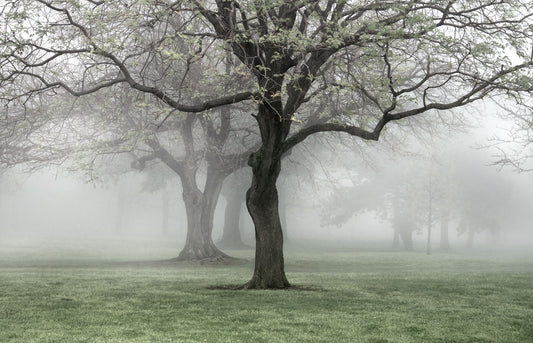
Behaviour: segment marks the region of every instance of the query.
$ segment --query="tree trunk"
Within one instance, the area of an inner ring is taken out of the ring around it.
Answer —
[[[284,242],[287,243],[289,242],[288,236],[288,232],[287,227],[288,229],[287,220],[287,199],[285,194],[281,192],[281,195],[279,203],[279,210],[281,226],[282,226],[283,238]]]
[[[395,228],[393,231],[393,235],[392,248],[396,250],[400,249],[400,234],[399,230]]]
[[[242,240],[240,232],[240,222],[241,212],[243,201],[243,196],[233,193],[226,197],[226,202],[224,222],[223,233],[221,240],[218,244],[222,247],[237,249],[242,249],[246,247]]]
[[[253,176],[251,188],[247,192],[247,207],[254,223],[256,240],[255,267],[253,277],[244,287],[247,288],[257,288],[261,289],[270,288],[286,288],[290,286],[284,271],[283,242],[283,237],[278,208],[278,195],[276,185],[276,180],[280,170],[280,160],[274,161],[256,161],[259,165],[253,167]]]
[[[412,251],[414,250],[413,245],[412,234],[412,230],[400,230],[399,233],[403,243],[405,251]]]
[[[149,138],[145,141],[154,151],[159,159],[178,175],[181,182],[187,218],[187,236],[185,246],[178,256],[171,260],[178,261],[190,260],[195,261],[221,261],[230,257],[219,250],[212,241],[213,220],[214,214],[224,179],[228,174],[215,161],[208,159],[205,185],[202,192],[198,187],[196,179],[198,164],[194,143],[193,127],[198,115],[188,113],[181,127],[181,132],[184,144],[185,156],[184,160],[177,160],[155,140]],[[219,156],[215,156],[215,160],[219,161]]]
[[[183,199],[185,203],[187,218],[187,236],[185,245],[179,255],[173,260],[180,261],[209,261],[214,262],[223,260],[230,257],[218,249],[212,241],[212,234],[214,213],[225,175],[215,171],[213,167],[208,166],[204,191],[202,192],[197,188],[194,172],[187,173],[181,178],[183,190]]]
[[[250,156],[248,163],[252,168],[252,184],[246,195],[247,207],[255,226],[256,249],[254,274],[249,282],[243,288],[262,289],[277,289],[290,287],[284,271],[283,237],[278,208],[278,193],[276,184],[281,168],[283,123],[279,118],[278,113],[283,113],[280,107],[277,112],[273,112],[265,106],[259,106],[258,121],[268,128],[262,127],[262,148]],[[268,107],[273,108],[276,104],[270,103]]]
[[[450,248],[449,239],[449,223],[450,215],[449,210],[444,210],[444,212],[441,219],[440,234],[440,249],[447,252],[451,250]]]
[[[169,203],[170,201],[168,192],[166,188],[166,186],[162,191],[162,231],[163,235],[167,236],[168,235],[169,223]]]

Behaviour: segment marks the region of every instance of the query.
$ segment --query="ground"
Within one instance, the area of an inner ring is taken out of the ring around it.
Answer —
[[[517,254],[503,256],[496,254],[468,255],[463,253],[426,255],[400,252],[286,253],[286,268],[289,281],[301,288],[281,291],[249,291],[212,288],[244,283],[252,274],[252,251],[233,251],[229,253],[247,259],[243,264],[219,266],[167,263],[117,263],[121,258],[95,252],[85,255],[79,251],[58,251],[51,253],[9,248],[0,251],[0,343],[33,342],[129,342],[361,342],[370,343],[401,342],[464,343],[506,342],[533,343],[533,256]]]

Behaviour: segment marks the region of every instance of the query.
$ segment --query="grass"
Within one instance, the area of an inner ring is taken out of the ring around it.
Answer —
[[[60,253],[45,255],[4,251],[0,256],[0,343],[59,342],[359,342],[374,343],[397,342],[449,342],[464,343],[513,342],[522,343],[533,342],[533,258],[525,256],[495,257],[491,256],[439,255],[428,256],[416,253],[372,252],[346,253],[289,253],[286,257],[286,269],[289,280],[296,285],[314,290],[254,291],[214,290],[209,287],[243,283],[251,277],[252,265],[250,261],[236,266],[201,266],[186,264],[133,264],[115,263],[105,256],[76,254],[73,258]],[[251,260],[252,252],[233,252]]]

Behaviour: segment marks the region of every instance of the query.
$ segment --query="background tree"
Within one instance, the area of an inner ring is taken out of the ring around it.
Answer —
[[[176,176],[172,171],[167,168],[162,168],[158,165],[147,169],[145,172],[145,178],[143,183],[141,186],[141,191],[149,193],[161,192],[161,202],[160,206],[161,210],[161,230],[164,235],[168,235],[169,230],[170,201],[172,192],[170,188],[174,186],[173,182]]]
[[[7,112],[6,133],[9,127],[15,132],[6,136],[3,147],[26,153],[6,154],[2,156],[6,166],[23,163],[34,168],[55,164],[63,164],[70,160],[68,168],[72,170],[84,170],[90,180],[110,173],[109,162],[117,160],[116,155],[125,155],[135,169],[145,169],[146,165],[156,160],[162,161],[172,172],[180,176],[187,210],[188,226],[187,243],[176,260],[219,260],[227,257],[214,244],[211,237],[213,217],[219,191],[224,177],[245,164],[247,154],[241,157],[224,144],[246,150],[246,144],[251,144],[250,130],[241,137],[230,124],[233,117],[228,108],[221,109],[223,115],[215,118],[190,115],[183,117],[173,116],[151,99],[117,86],[116,92],[110,95],[95,93],[73,102],[63,96],[48,97],[47,109],[42,100],[32,110],[43,115],[29,114],[29,103],[19,112],[11,110],[13,99],[7,103],[10,107]],[[117,227],[121,226],[124,199],[118,199]],[[198,185],[199,172],[205,169],[204,176],[199,177],[206,181],[201,189]],[[38,125],[33,124],[34,118],[38,118]],[[185,78],[180,81],[185,84]],[[176,140],[182,144],[176,145]]]
[[[472,168],[473,163],[477,160],[471,155],[459,157],[460,168],[456,169],[454,177],[458,185],[459,192],[458,197],[459,204],[457,213],[458,219],[458,225],[457,229],[460,234],[466,235],[466,243],[468,248],[472,248],[475,235],[484,232],[489,232],[493,235],[497,234],[513,215],[516,204],[511,201],[512,195],[515,191],[513,183],[508,177],[488,168]]]
[[[245,194],[250,182],[250,177],[249,172],[245,169],[241,169],[230,176],[226,179],[225,184],[222,190],[222,194],[226,201],[224,220],[222,237],[218,244],[222,247],[233,249],[238,249],[249,248],[242,240],[240,223],[241,223],[242,210],[245,204]]]
[[[410,251],[414,249],[412,235],[414,231],[420,231],[425,221],[423,208],[427,201],[426,193],[427,189],[420,187],[428,185],[420,178],[420,164],[410,158],[403,161],[393,160],[393,163],[381,163],[377,170],[359,168],[357,172],[351,175],[351,186],[338,187],[332,193],[329,199],[323,204],[321,225],[334,225],[341,226],[354,216],[367,212],[372,212],[378,217],[390,223],[393,230],[393,249],[399,248],[402,241],[405,250]]]

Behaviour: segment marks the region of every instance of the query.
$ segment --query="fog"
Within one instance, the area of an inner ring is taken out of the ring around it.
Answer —
[[[74,175],[50,170],[44,170],[29,176],[13,171],[3,177],[0,209],[2,245],[14,248],[30,248],[40,250],[60,249],[73,251],[80,250],[93,250],[96,254],[113,250],[144,249],[179,245],[184,231],[182,207],[175,196],[171,196],[166,204],[163,196],[167,191],[179,195],[178,190],[167,189],[152,193],[142,191],[143,177],[131,174],[122,176],[119,182],[107,185],[85,183]],[[168,213],[168,224],[164,224],[163,213],[164,206],[173,207]]]
[[[485,127],[434,139],[429,145],[418,140],[407,144],[399,151],[379,142],[348,149],[336,143],[324,151],[297,150],[294,157],[284,162],[285,169],[278,185],[280,192],[280,210],[285,236],[285,250],[339,251],[404,250],[400,245],[393,246],[394,234],[394,206],[398,201],[417,212],[412,224],[413,252],[426,252],[428,236],[426,189],[422,186],[428,181],[446,183],[439,186],[431,226],[431,253],[523,252],[533,248],[533,212],[531,206],[533,195],[533,182],[530,173],[517,173],[513,170],[492,165],[495,160],[494,150],[483,147],[501,128],[500,122],[495,119],[485,122]],[[113,181],[86,182],[83,176],[56,168],[47,168],[28,174],[18,167],[2,174],[0,197],[0,248],[50,253],[67,251],[71,253],[129,259],[173,258],[184,245],[187,232],[187,222],[179,178],[165,176],[165,183],[156,187],[150,186],[150,180],[159,177],[157,173],[125,172]],[[451,250],[442,251],[440,243],[442,222],[435,208],[442,208],[443,193],[447,196],[446,205],[450,207],[448,240]],[[243,203],[239,224],[242,241],[251,249],[255,243],[252,222]],[[221,194],[215,213],[212,239],[216,243],[222,238],[226,200]],[[406,193],[395,193],[390,191],[404,182],[410,190]],[[469,215],[471,224],[470,229],[463,224]],[[223,187],[233,187],[227,181]],[[469,231],[474,231],[470,242]],[[472,212],[464,213],[471,206]]]

